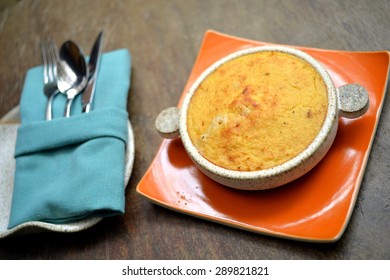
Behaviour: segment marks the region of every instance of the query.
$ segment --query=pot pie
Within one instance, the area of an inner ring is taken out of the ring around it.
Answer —
[[[321,128],[326,117],[328,104],[327,95],[327,88],[321,76],[314,67],[299,57],[279,51],[265,51],[252,53],[237,57],[224,63],[204,79],[195,91],[191,99],[187,113],[187,130],[191,140],[202,156],[214,164],[227,169],[241,171],[252,171],[268,169],[286,162],[299,154],[314,140]]]

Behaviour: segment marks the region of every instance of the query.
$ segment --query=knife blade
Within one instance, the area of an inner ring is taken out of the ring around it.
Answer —
[[[96,86],[96,82],[98,74],[102,51],[103,31],[101,31],[98,35],[96,40],[92,48],[90,58],[88,63],[89,73],[90,73],[88,83],[83,93],[82,98],[82,112],[87,113],[91,110],[92,102],[95,94]]]

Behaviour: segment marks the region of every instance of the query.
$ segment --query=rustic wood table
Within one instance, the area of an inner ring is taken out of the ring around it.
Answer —
[[[390,45],[390,2],[385,0],[327,1],[301,0],[297,1],[223,0],[177,0],[163,1],[155,0],[101,1],[52,0],[33,1],[21,0],[0,6],[0,117],[19,104],[26,70],[41,63],[39,44],[41,40],[51,37],[59,44],[68,39],[76,40],[83,48],[88,49],[99,30],[105,30],[105,51],[121,48],[128,48],[132,55],[132,78],[127,107],[135,135],[135,165],[126,193],[126,213],[122,216],[105,219],[93,227],[81,232],[68,234],[56,233],[47,233],[14,237],[0,240],[0,259],[390,259],[390,135],[390,107],[386,97],[366,170],[353,214],[343,236],[336,243],[320,244],[289,240],[267,236],[229,227],[171,211],[151,203],[136,192],[135,188],[152,161],[162,141],[154,128],[155,118],[162,109],[176,105],[193,66],[205,32],[209,29],[244,38],[280,44],[338,50],[363,51],[387,50]]]

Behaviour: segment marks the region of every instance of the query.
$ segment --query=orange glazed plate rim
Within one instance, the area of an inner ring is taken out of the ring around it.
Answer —
[[[322,161],[312,170],[300,178],[279,188],[262,191],[241,191],[222,186],[201,173],[187,155],[180,139],[163,141],[154,159],[137,187],[137,192],[154,203],[172,210],[214,222],[265,235],[310,242],[334,242],[340,239],[346,228],[353,211],[364,174],[385,97],[389,67],[389,51],[361,52],[341,51],[289,46],[307,52],[321,63],[329,73],[336,87],[350,83],[358,83],[364,86],[370,94],[370,107],[365,115],[357,119],[340,119],[338,132],[331,148]],[[273,44],[249,40],[224,34],[210,30],[206,32],[199,53],[178,105],[183,102],[183,97],[200,74],[217,60],[237,50],[258,46]]]

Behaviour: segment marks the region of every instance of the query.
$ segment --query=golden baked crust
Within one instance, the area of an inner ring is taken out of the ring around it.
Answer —
[[[266,169],[284,163],[304,150],[313,140],[318,133],[324,121],[327,111],[327,92],[325,83],[318,72],[307,62],[290,54],[274,51],[267,51],[244,55],[224,63],[207,77],[196,90],[190,102],[187,114],[187,129],[192,142],[203,156],[214,164],[231,170],[248,171]]]

